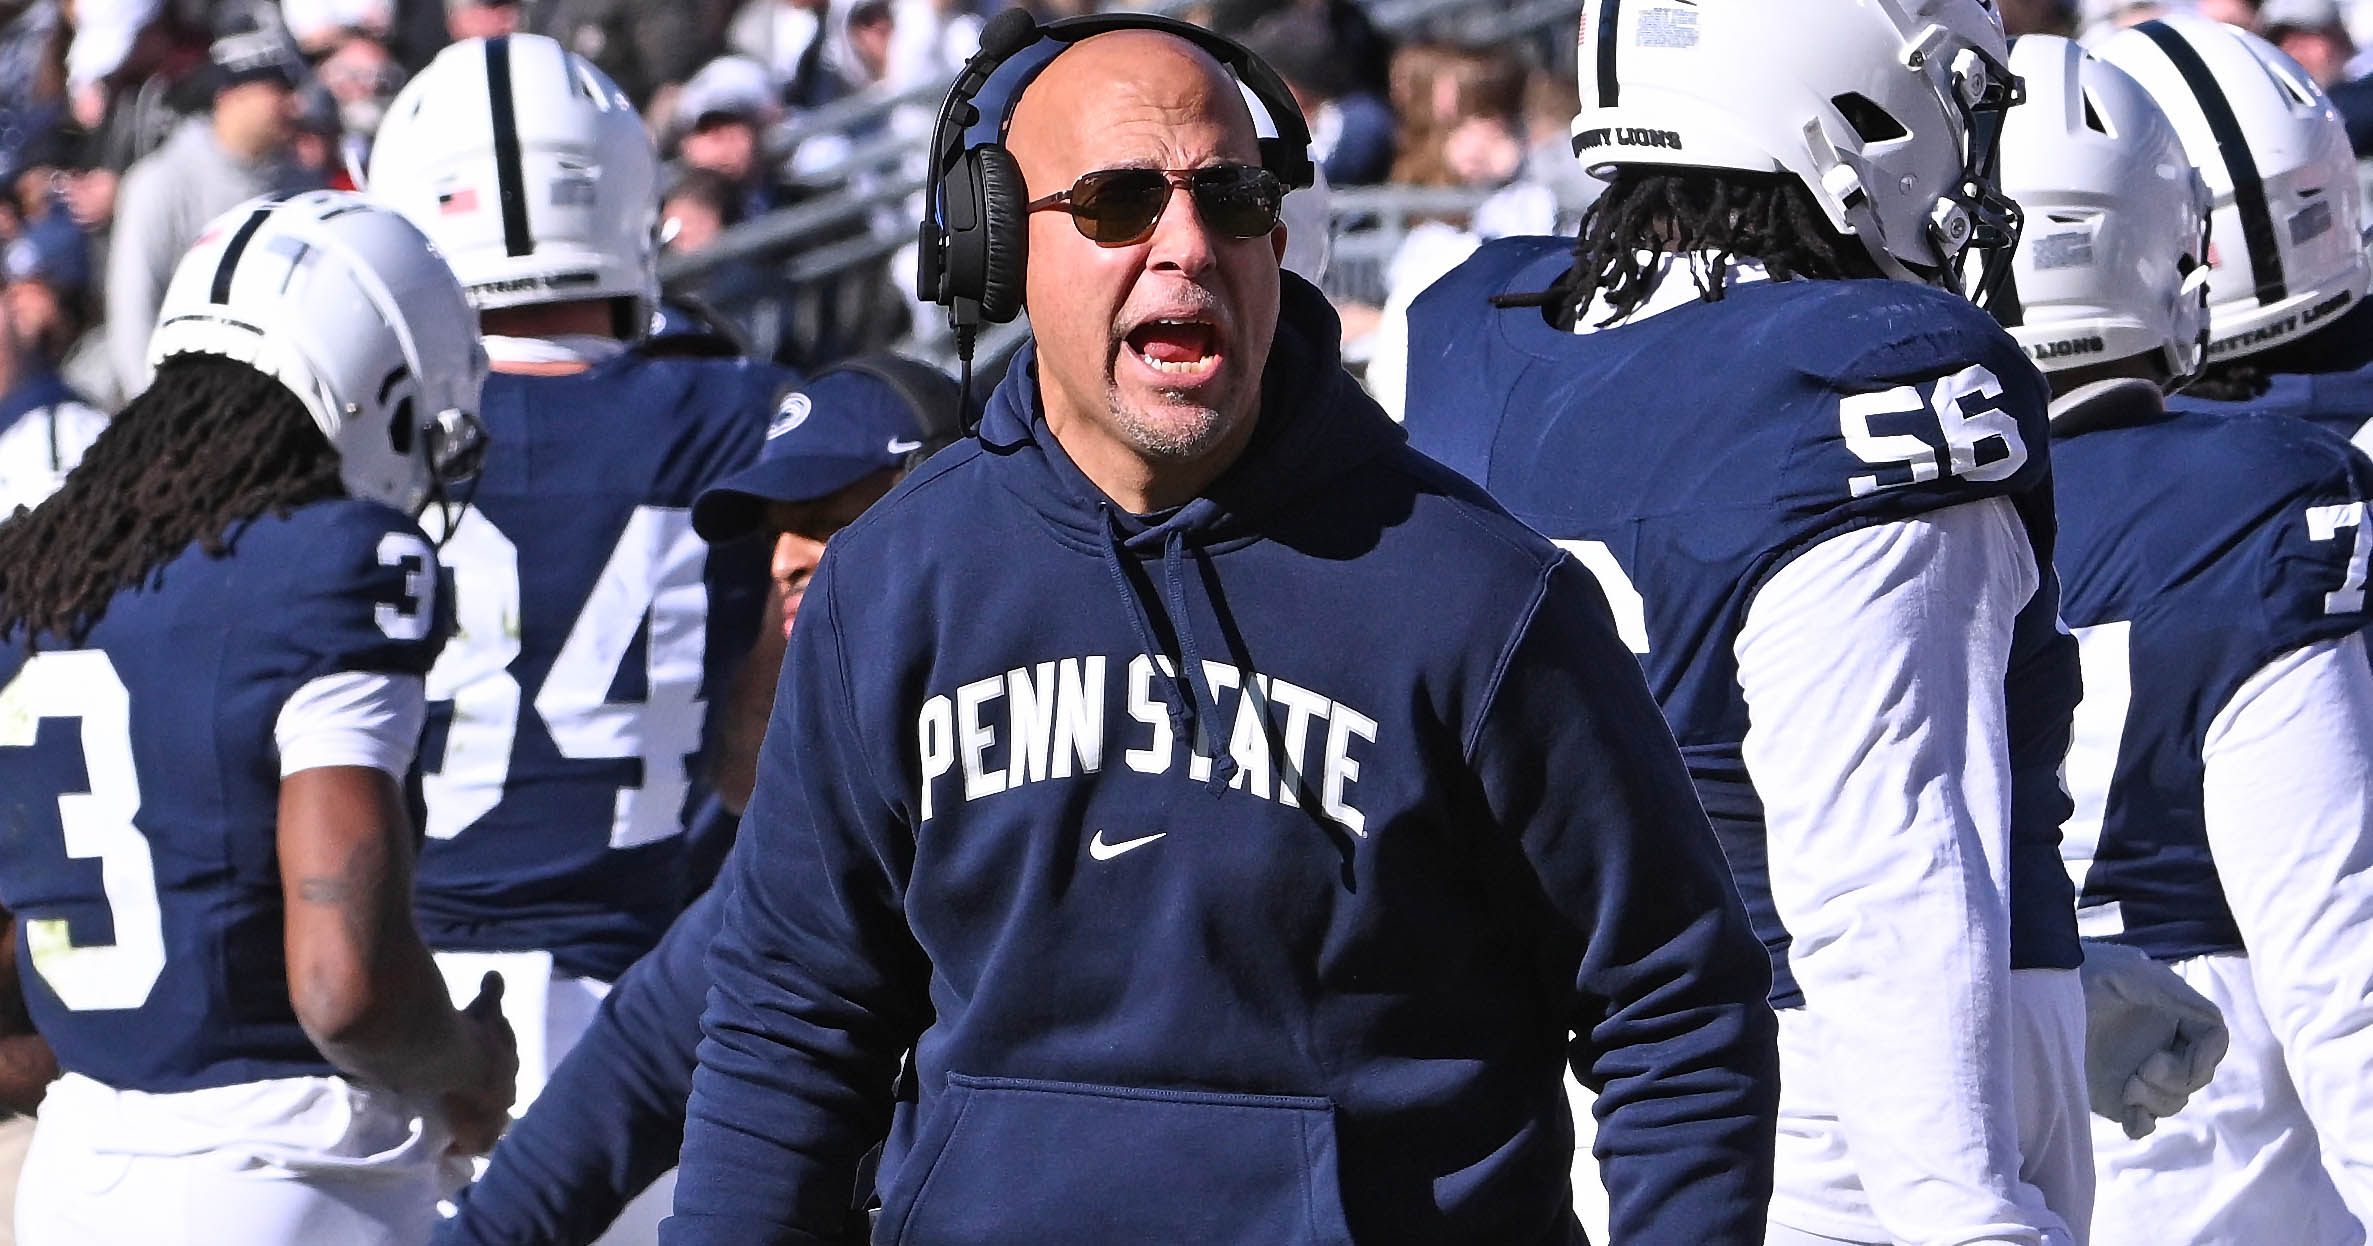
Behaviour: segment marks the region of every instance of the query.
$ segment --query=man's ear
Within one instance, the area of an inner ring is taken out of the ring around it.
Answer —
[[[1271,238],[1275,255],[1281,266],[1287,248],[1288,234],[1288,228],[1282,222],[1272,231]]]

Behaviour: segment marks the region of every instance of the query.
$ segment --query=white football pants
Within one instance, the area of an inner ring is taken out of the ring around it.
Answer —
[[[467,1176],[467,1166],[445,1159],[448,1138],[440,1124],[412,1117],[393,1096],[332,1077],[278,1079],[171,1094],[118,1091],[81,1075],[67,1074],[49,1087],[22,1174],[16,1206],[17,1241],[25,1246],[411,1246],[428,1241],[438,1204]]]
[[[2247,957],[2235,954],[2192,958],[2169,964],[2187,983],[2218,1005],[2230,1034],[2230,1047],[2209,1085],[2193,1095],[2183,1112],[2161,1120],[2152,1134],[2136,1142],[2107,1120],[2093,1122],[2100,1191],[2094,1223],[2095,1246],[2358,1246],[2367,1236],[2323,1166],[2317,1137],[2291,1081],[2284,1055],[2257,1000]]]

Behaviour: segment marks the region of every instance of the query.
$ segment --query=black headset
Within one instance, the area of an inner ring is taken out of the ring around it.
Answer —
[[[1042,26],[1022,8],[1002,12],[982,29],[979,49],[957,76],[938,115],[930,145],[932,180],[921,226],[917,297],[947,307],[960,354],[969,362],[971,343],[980,323],[1009,323],[1021,310],[1026,256],[1025,183],[1016,163],[1000,140],[963,147],[963,132],[982,117],[974,101],[991,76],[1017,54],[1045,39],[1067,44],[1117,30],[1142,29],[1169,34],[1193,43],[1230,69],[1267,111],[1279,137],[1260,139],[1261,163],[1291,190],[1314,184],[1308,125],[1282,78],[1253,52],[1232,40],[1185,21],[1149,14],[1104,14],[1065,18]],[[1021,91],[1008,95],[1006,118]]]

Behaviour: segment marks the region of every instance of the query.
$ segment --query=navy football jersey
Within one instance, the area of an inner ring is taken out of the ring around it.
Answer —
[[[2354,438],[2373,421],[2373,302],[2360,302],[2355,308],[2311,334],[2241,361],[2267,372],[2268,392],[2246,401],[2224,402],[2182,393],[2169,400],[2169,406],[2178,410],[2270,412],[2304,418],[2333,430],[2345,438]]]
[[[1770,896],[1762,808],[1740,753],[1748,722],[1733,649],[1758,588],[1796,554],[1838,533],[1994,496],[2012,499],[2038,557],[2041,588],[2017,618],[2007,687],[2013,790],[2011,869],[2013,967],[2073,967],[2079,959],[2070,889],[2056,849],[2067,802],[2056,781],[2077,693],[2075,646],[2055,625],[2045,383],[2013,341],[1981,311],[1950,293],[1888,280],[1753,283],[1625,325],[1578,336],[1555,328],[1535,308],[1491,309],[1491,296],[1544,290],[1571,262],[1570,239],[1514,238],[1492,242],[1416,300],[1410,314],[1407,423],[1413,445],[1482,484],[1511,512],[1580,558],[1602,581],[1673,729],[1775,968],[1774,1005],[1802,1003],[1787,961],[1790,939]]]
[[[2243,949],[2211,858],[2203,815],[2203,746],[2209,727],[2242,683],[2279,655],[2316,641],[2348,635],[2366,626],[2367,498],[2373,498],[2373,466],[2335,433],[2286,416],[2193,411],[2061,437],[2054,446],[2065,617],[2082,643],[2085,691],[2067,773],[2075,804],[2064,846],[2088,933],[2117,938],[2163,960]]]
[[[692,531],[689,508],[702,488],[755,458],[772,406],[792,374],[745,360],[659,358],[632,349],[575,376],[491,375],[481,403],[491,445],[471,506],[440,551],[455,580],[456,637],[430,678],[431,718],[423,753],[427,836],[417,880],[418,916],[430,946],[441,950],[552,951],[559,971],[608,980],[652,946],[687,899],[681,830],[698,793],[711,730],[707,710],[752,642],[766,591],[766,551],[756,539],[713,550]]]
[[[14,642],[0,656],[0,899],[18,922],[18,968],[33,1021],[64,1067],[115,1087],[156,1093],[334,1071],[302,1032],[289,999],[276,842],[280,769],[273,728],[288,697],[316,677],[350,671],[425,675],[443,642],[434,554],[416,525],[377,503],[337,499],[245,524],[225,558],[214,560],[193,544],[140,586],[120,591],[80,648],[45,647],[30,657]]]

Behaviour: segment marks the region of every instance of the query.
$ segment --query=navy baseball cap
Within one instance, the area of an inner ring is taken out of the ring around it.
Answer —
[[[703,491],[695,501],[692,518],[696,532],[709,542],[734,539],[760,527],[767,502],[805,502],[827,497],[877,472],[904,467],[921,452],[946,445],[958,423],[956,381],[923,363],[895,356],[875,355],[844,361],[784,395],[771,418],[758,461]]]

